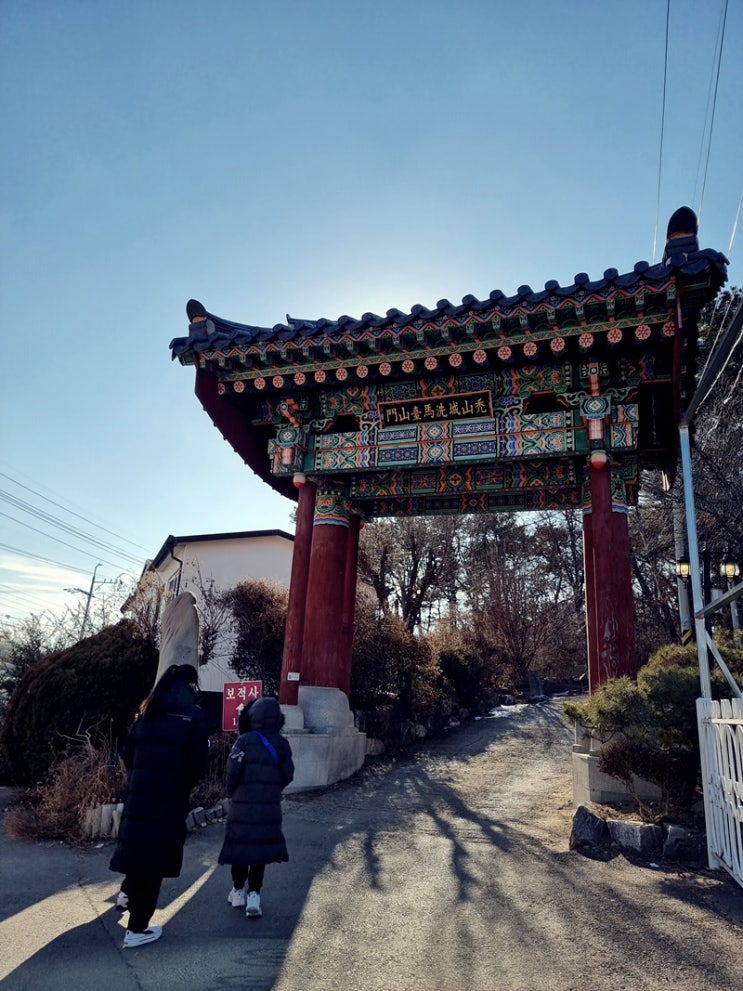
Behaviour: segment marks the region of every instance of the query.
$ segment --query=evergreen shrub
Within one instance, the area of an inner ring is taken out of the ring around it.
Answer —
[[[660,821],[670,814],[688,810],[700,780],[700,757],[695,700],[701,695],[696,645],[684,646],[670,644],[660,648],[638,672],[636,684],[628,678],[610,679],[585,701],[564,703],[564,711],[604,744],[598,767],[625,784],[642,818],[651,821]],[[721,639],[717,645],[731,672],[739,681],[743,673],[743,650],[733,647],[731,642]],[[635,776],[657,785],[662,795],[660,807],[655,807],[640,798],[635,788]],[[711,674],[712,696],[717,699],[731,698],[732,690],[716,664]]]
[[[489,696],[491,688],[489,674],[485,664],[480,657],[462,647],[455,646],[448,649],[444,646],[439,657],[442,687],[454,694],[460,706],[471,710],[479,707]]]
[[[32,785],[46,778],[51,768],[85,738],[95,743],[108,741],[114,750],[132,720],[141,701],[152,688],[157,669],[158,653],[154,643],[141,635],[134,623],[124,620],[70,647],[42,658],[29,668],[18,683],[10,699],[0,733],[0,777],[8,784]]]

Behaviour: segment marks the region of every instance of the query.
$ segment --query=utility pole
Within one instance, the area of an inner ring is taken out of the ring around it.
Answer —
[[[91,598],[92,600],[97,570],[103,565],[99,562],[95,567],[93,573],[89,590],[87,593],[82,593],[87,595],[85,608],[79,634],[80,639],[82,639],[89,616]]]

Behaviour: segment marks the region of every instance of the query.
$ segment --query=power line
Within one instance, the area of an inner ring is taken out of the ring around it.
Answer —
[[[112,536],[144,551],[147,552],[147,548],[102,526],[82,515],[47,497],[3,472],[0,472],[0,477],[4,478],[21,488],[27,491],[62,510],[69,515],[74,516]]]
[[[741,193],[732,231],[727,253],[729,257],[731,256],[741,211],[741,207],[743,204],[743,193]]]
[[[718,32],[715,55],[717,62],[712,102],[711,116],[709,114],[709,129],[704,171],[698,211],[698,219],[701,220],[708,169],[711,151],[712,138],[722,58],[722,53],[726,23],[728,0],[724,0],[721,16],[721,23]],[[704,131],[702,140],[704,142]]]
[[[34,591],[17,589],[1,584],[0,585],[0,597],[7,598],[12,598],[21,600],[24,605],[29,602],[33,604],[40,604],[44,603],[44,599],[39,596],[45,592],[55,593],[58,589],[39,589],[36,595]]]
[[[147,550],[131,540],[69,508],[62,502],[45,496],[34,486],[40,484],[29,478],[30,484],[25,484],[12,474],[0,471],[0,477],[34,497],[33,502],[16,495],[12,490],[0,489],[0,501],[24,513],[21,518],[6,512],[0,512],[1,516],[45,538],[123,572],[132,573],[141,566]],[[0,600],[4,605],[6,614],[17,614],[23,609],[28,612],[49,609],[61,594],[62,588],[48,588],[14,581],[10,586],[0,587]],[[7,544],[0,544],[0,549],[72,573],[89,575],[89,568],[69,564]],[[141,556],[137,550],[131,552],[95,533],[110,536],[144,552]],[[43,508],[44,504],[62,510],[60,514],[52,513]],[[24,516],[44,524],[43,528],[33,526]],[[73,522],[72,517],[93,528],[95,532]],[[64,540],[65,535],[73,538],[75,542]],[[60,576],[60,587],[64,582]]]
[[[743,299],[741,299],[733,316],[725,329],[722,339],[708,358],[696,388],[681,419],[681,427],[688,426],[697,410],[706,399],[728,363],[734,349],[743,338]]]
[[[81,553],[85,554],[90,557],[96,556],[87,551],[68,543],[61,539],[45,532],[8,514],[0,511],[0,516],[3,516],[41,535]],[[120,565],[110,561],[105,561],[101,563],[107,564],[115,568]]]
[[[697,193],[699,193],[698,204],[696,211],[698,219],[701,222],[710,159],[718,93],[727,20],[728,0],[723,0],[713,54],[707,102],[701,136],[694,195],[694,202],[697,202]],[[663,165],[663,156],[667,93],[669,41],[670,31],[670,0],[666,2],[664,69],[658,171],[656,206],[656,216],[653,240],[653,263],[656,257]],[[701,182],[701,191],[699,187],[703,159],[704,167]],[[731,253],[733,237],[727,253]],[[737,225],[737,216],[733,236]]]
[[[41,510],[3,490],[0,490],[0,499],[33,517],[51,525],[72,536],[83,539],[99,548],[119,554],[133,563],[139,562],[141,558],[114,546],[106,541],[100,540],[76,527],[68,524],[56,517]]]
[[[0,543],[0,549],[8,551],[22,556],[27,557],[60,567],[67,570],[78,572],[82,574],[89,574],[89,569],[77,566],[69,565],[14,547],[6,544]]]
[[[716,334],[714,340],[708,350],[707,359],[713,354],[717,346],[717,342],[727,327],[728,318],[731,308],[736,300],[734,294],[730,294],[727,298],[727,304],[724,312],[719,320]],[[718,309],[724,297],[718,293],[712,313],[707,324],[712,325],[715,321]],[[702,374],[705,371],[703,367]]]
[[[667,0],[666,13],[665,38],[664,68],[661,123],[658,169],[656,212],[655,228],[654,230],[652,259],[655,264],[660,208],[660,199],[663,151],[665,124],[666,98],[668,66],[668,55],[670,8],[670,0]]]

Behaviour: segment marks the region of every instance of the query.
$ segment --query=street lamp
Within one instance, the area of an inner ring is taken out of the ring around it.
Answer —
[[[676,562],[675,570],[678,578],[680,578],[685,584],[689,580],[691,573],[690,561],[687,553],[685,551]]]
[[[701,567],[701,604],[704,608],[709,602],[711,593],[710,572],[710,550],[706,547],[702,550],[700,563]],[[686,585],[691,577],[691,564],[686,549],[681,556],[677,559],[675,568],[677,578]],[[708,633],[712,633],[712,622],[710,614],[704,617],[704,624]]]
[[[728,589],[731,589],[736,579],[740,578],[740,566],[733,556],[730,548],[728,545],[719,565],[720,576],[726,580]],[[741,645],[743,638],[741,635],[738,602],[734,600],[730,602],[731,616],[731,623],[734,643],[736,647]]]
[[[724,578],[729,582],[733,582],[736,578],[740,577],[740,567],[733,557],[730,547],[727,547],[725,553],[720,562],[719,569],[720,576]]]
[[[729,545],[719,563],[719,574],[726,582],[729,590],[740,576],[740,566],[733,556]],[[702,552],[701,559],[701,573],[702,599],[705,606],[709,604],[712,595],[710,576],[710,554],[709,549],[705,547]],[[675,571],[677,578],[685,584],[689,581],[691,574],[691,567],[688,553],[685,551],[676,562]],[[737,601],[732,601],[730,605],[731,609],[731,621],[735,643],[738,644],[741,638],[738,605]],[[711,615],[705,616],[705,627],[711,633]]]

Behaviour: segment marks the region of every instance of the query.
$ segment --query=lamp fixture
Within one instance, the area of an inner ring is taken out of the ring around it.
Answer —
[[[733,557],[730,547],[728,547],[720,561],[719,568],[720,576],[730,581],[732,581],[740,576],[740,567],[738,563]]]
[[[685,551],[680,558],[676,562],[676,576],[686,583],[689,579],[691,573],[691,569],[688,555]]]

